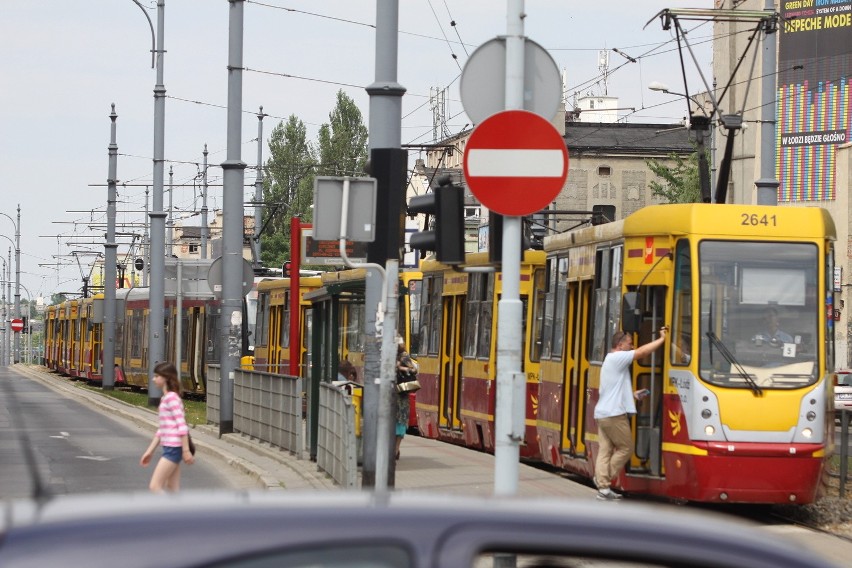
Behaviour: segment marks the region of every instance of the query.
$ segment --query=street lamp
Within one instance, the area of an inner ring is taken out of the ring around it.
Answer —
[[[711,124],[711,118],[715,111],[708,114],[703,104],[692,96],[686,94],[671,92],[666,85],[655,81],[647,87],[651,90],[684,97],[688,101],[692,101],[701,111],[703,116],[693,113],[690,107],[689,112],[690,130],[695,132],[698,154],[699,179],[702,201],[706,203],[711,203],[712,181],[705,148],[705,139]],[[711,139],[711,151],[715,150]]]
[[[693,96],[681,93],[674,92],[668,89],[668,85],[655,81],[648,85],[649,90],[660,92],[676,96],[680,96],[692,101],[705,117],[711,118],[713,113],[708,114],[705,107],[706,103],[710,102],[712,106],[712,101],[705,101],[703,104]],[[691,116],[693,113],[691,108],[688,109]]]
[[[8,366],[8,353],[6,347],[7,344],[6,339],[9,331],[7,321],[7,310],[5,288],[6,283],[9,278],[10,269],[5,258],[0,256],[3,263],[2,277],[0,277],[0,321],[2,321],[2,334],[0,334],[0,366],[4,367]]]
[[[17,276],[17,282],[14,306],[15,306],[15,312],[14,317],[20,317],[20,305],[19,282],[19,268],[16,272]],[[12,296],[11,283],[11,248],[10,246],[8,254],[7,290],[10,300]],[[4,346],[7,360],[9,355],[12,351],[12,339],[7,328]],[[19,341],[15,338],[14,343],[15,349],[13,359],[14,364],[19,362]],[[4,238],[8,240],[15,247],[15,242],[6,235],[0,234]],[[16,259],[19,263],[19,253],[16,252]],[[8,314],[8,309],[6,313]]]
[[[0,212],[0,214],[6,217],[12,222],[15,227],[15,235],[16,241],[12,244],[15,246],[16,274],[15,310],[16,317],[20,318],[21,313],[20,310],[20,204],[17,205],[17,223],[12,217],[7,214]],[[20,361],[20,344],[17,335],[14,342],[15,348],[15,354],[14,358],[16,363]]]
[[[32,364],[33,355],[32,352],[32,307],[33,297],[31,293],[24,285],[19,285],[27,294],[28,298],[27,307],[28,305],[27,314],[27,363]],[[19,337],[19,334],[15,334],[16,337]],[[18,317],[21,317],[19,313]]]

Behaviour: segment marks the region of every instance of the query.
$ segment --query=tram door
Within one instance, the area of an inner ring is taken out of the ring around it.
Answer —
[[[206,387],[203,382],[204,372],[203,366],[204,342],[204,330],[203,323],[204,315],[202,307],[194,307],[186,312],[187,320],[185,327],[185,332],[188,336],[186,341],[187,349],[186,358],[188,367],[188,371],[193,382],[198,387]]]
[[[461,430],[460,412],[461,406],[462,348],[461,343],[461,331],[464,318],[465,296],[461,295],[444,297],[442,322],[444,327],[442,335],[443,343],[441,347],[441,394],[439,412],[440,426],[453,430]]]
[[[567,347],[567,359],[570,363],[570,374],[566,378],[568,395],[566,432],[573,455],[580,456],[586,454],[585,435],[585,415],[589,397],[587,388],[589,367],[587,359],[584,355],[587,344],[589,309],[593,283],[592,279],[570,284],[569,291],[569,317],[567,325],[572,327],[567,332],[569,340]]]
[[[634,451],[630,464],[630,471],[641,474],[659,476],[661,472],[662,418],[662,403],[664,350],[658,349],[649,356],[634,363],[635,389],[649,389],[650,395],[636,402],[637,413],[635,417],[634,438]],[[665,321],[665,306],[666,288],[662,286],[649,286],[640,292],[645,300],[642,322],[639,333],[639,345],[644,344],[658,337],[658,331]]]

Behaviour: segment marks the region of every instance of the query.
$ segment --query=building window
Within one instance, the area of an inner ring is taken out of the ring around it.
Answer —
[[[200,246],[201,245],[193,243],[189,244],[189,253],[192,254],[198,254],[199,252]]]
[[[611,176],[611,168],[607,166],[600,166],[598,169],[598,175],[602,177],[607,177]]]

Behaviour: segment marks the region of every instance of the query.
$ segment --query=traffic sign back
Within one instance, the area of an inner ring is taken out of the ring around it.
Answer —
[[[535,113],[522,110],[509,110],[492,115],[475,128],[467,143],[464,154],[464,169],[465,179],[471,191],[484,206],[497,213],[510,216],[524,216],[544,209],[557,197],[564,185],[568,171],[568,155],[563,138],[551,123]]]
[[[15,318],[10,321],[10,325],[11,329],[15,332],[19,332],[23,330],[23,320],[21,319]]]

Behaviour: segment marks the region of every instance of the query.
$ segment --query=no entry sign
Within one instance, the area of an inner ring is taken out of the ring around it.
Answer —
[[[10,321],[10,324],[11,328],[14,332],[18,332],[22,331],[24,326],[23,324],[23,320],[21,319],[15,318]]]
[[[469,139],[464,152],[464,171],[465,179],[471,191],[483,205],[499,214],[510,216],[522,216],[534,213],[548,206],[558,195],[564,185],[568,170],[568,156],[564,140],[552,124],[537,114],[522,110],[509,110],[492,115],[475,128]]]

